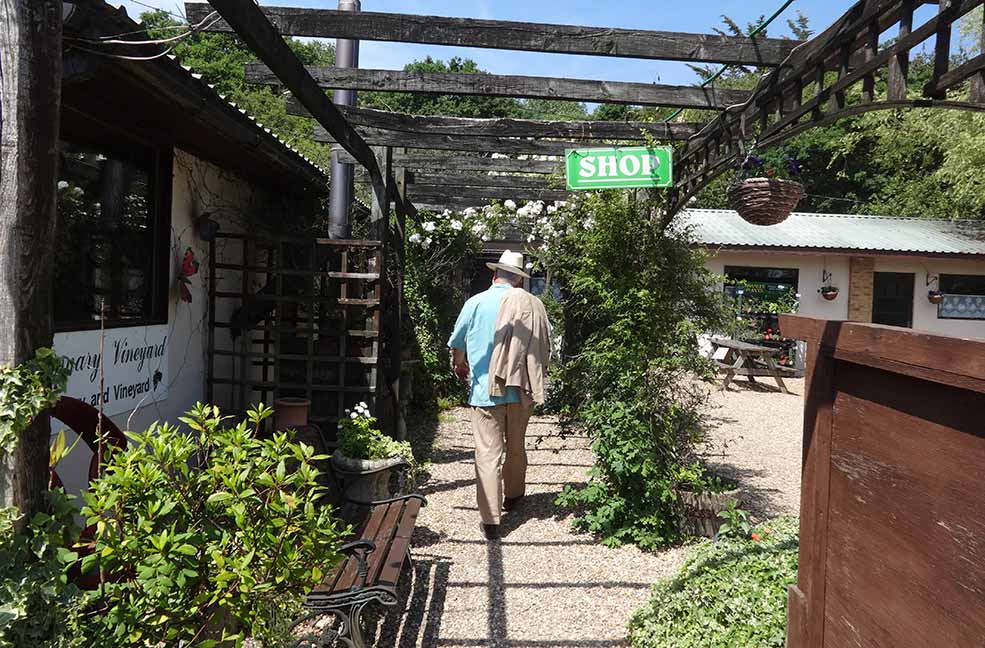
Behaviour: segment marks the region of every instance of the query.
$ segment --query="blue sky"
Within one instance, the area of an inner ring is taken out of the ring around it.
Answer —
[[[693,32],[708,32],[720,23],[720,15],[727,14],[742,25],[770,14],[781,4],[781,0],[676,0],[362,0],[362,10],[585,25]],[[493,73],[682,84],[695,82],[696,76],[684,63],[597,57],[546,54],[394,43],[362,42],[359,65],[364,68],[401,69],[405,63],[428,55],[445,59],[455,56],[474,58],[482,68]],[[852,0],[798,0],[771,26],[770,35],[789,35],[785,19],[803,11],[816,31],[825,28],[853,4]],[[122,3],[134,18],[149,5],[183,13],[183,2],[173,0],[115,0]],[[337,0],[263,0],[262,4],[337,8]]]

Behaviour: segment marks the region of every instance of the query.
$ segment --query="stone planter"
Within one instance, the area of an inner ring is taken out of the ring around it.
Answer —
[[[405,467],[409,465],[406,459],[401,456],[397,456],[380,460],[368,460],[348,457],[339,448],[333,452],[331,459],[331,465],[336,474],[342,479],[344,486],[344,496],[346,500],[358,502],[370,502],[388,499],[403,493],[391,493],[390,488],[391,475],[398,467]]]
[[[679,489],[675,491],[681,501],[683,510],[682,519],[682,529],[685,533],[695,536],[714,537],[723,521],[719,516],[720,512],[727,509],[730,502],[735,501],[741,501],[740,492],[738,488],[718,493],[697,493]]]

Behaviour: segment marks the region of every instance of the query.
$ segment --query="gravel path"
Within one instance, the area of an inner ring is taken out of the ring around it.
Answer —
[[[752,510],[757,519],[786,514],[798,515],[801,469],[804,379],[784,379],[790,395],[780,393],[771,379],[760,379],[754,384],[740,378],[733,382],[726,393],[716,386],[712,391],[710,418],[711,451],[715,454],[708,457],[710,465],[715,466],[723,474],[738,480],[743,492],[745,506]]]
[[[466,409],[445,414],[435,442],[430,475],[419,490],[429,499],[414,534],[414,571],[402,580],[403,601],[378,623],[377,646],[388,648],[433,647],[585,648],[625,646],[625,626],[632,612],[648,598],[650,585],[677,570],[687,553],[687,546],[648,555],[633,547],[604,548],[589,536],[572,533],[569,517],[559,512],[552,502],[565,485],[583,483],[593,458],[585,437],[560,440],[552,417],[533,418],[528,431],[528,492],[521,509],[505,515],[501,540],[488,542],[481,535],[475,497],[472,437]],[[789,380],[792,395],[782,395],[769,385],[740,382],[725,392],[715,388],[712,393],[711,463],[740,481],[746,498],[758,517],[798,512],[803,380]]]

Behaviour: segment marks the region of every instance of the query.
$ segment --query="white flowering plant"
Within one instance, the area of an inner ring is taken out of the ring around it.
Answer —
[[[366,402],[361,402],[351,410],[345,410],[345,415],[337,424],[337,435],[338,449],[348,457],[367,460],[380,460],[401,456],[413,465],[414,459],[410,443],[397,441],[382,433],[377,426],[377,419],[372,416]]]

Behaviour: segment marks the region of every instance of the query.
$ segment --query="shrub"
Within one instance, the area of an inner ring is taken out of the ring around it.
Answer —
[[[785,642],[787,586],[796,581],[798,558],[798,521],[794,518],[779,518],[754,529],[752,534],[738,538],[722,538],[717,542],[706,541],[697,546],[677,575],[655,585],[651,600],[634,614],[629,624],[629,638],[633,648],[782,648]]]
[[[397,456],[401,456],[411,463],[414,459],[410,443],[397,441],[382,433],[377,426],[377,420],[370,416],[366,403],[362,402],[352,411],[346,410],[347,418],[343,418],[339,423],[337,436],[338,448],[342,453],[351,458],[374,460],[388,459]]]
[[[78,537],[78,529],[74,522],[74,509],[62,491],[50,491],[46,497],[48,512],[36,514],[24,530],[15,530],[18,511],[11,507],[0,509],[0,647],[19,648],[25,646],[68,646],[66,623],[77,603],[77,589],[67,581],[66,570],[78,557],[70,548]]]
[[[0,508],[0,647],[55,646],[67,641],[66,621],[74,604],[75,587],[67,582],[66,569],[77,557],[70,548],[78,536],[78,529],[74,522],[73,509],[62,491],[51,491],[45,494],[43,510],[26,519],[15,507]],[[14,452],[21,435],[43,411],[51,407],[65,388],[68,372],[62,361],[50,348],[40,348],[31,359],[15,367],[0,367],[0,460],[7,461],[6,454]]]
[[[95,529],[95,552],[82,559],[83,572],[98,568],[111,578],[91,597],[95,612],[81,619],[81,631],[93,647],[180,645],[189,646],[240,645],[244,637],[254,636],[268,645],[276,645],[277,634],[299,607],[302,597],[338,562],[340,541],[346,531],[322,500],[315,461],[322,459],[311,447],[293,442],[288,432],[276,432],[266,439],[259,436],[260,425],[273,411],[262,406],[251,409],[248,420],[231,427],[216,407],[199,404],[182,419],[192,432],[167,424],[155,424],[145,432],[131,434],[128,449],[109,453],[104,475],[94,481],[85,496],[84,516]]]
[[[567,488],[557,502],[577,509],[576,526],[600,535],[607,545],[633,542],[648,550],[680,540],[678,487],[696,491],[711,485],[694,448],[703,440],[701,410],[708,393],[693,378],[708,375],[710,364],[697,352],[696,333],[722,328],[728,314],[716,277],[706,269],[703,255],[691,246],[688,232],[673,228],[661,230],[659,204],[653,199],[633,203],[626,192],[591,193],[540,219],[541,260],[560,284],[564,339],[563,361],[553,376],[560,387],[553,400],[570,422],[584,429],[592,438],[596,461],[585,488]]]

